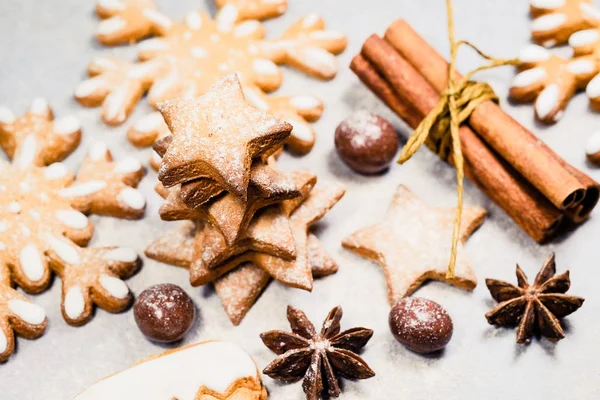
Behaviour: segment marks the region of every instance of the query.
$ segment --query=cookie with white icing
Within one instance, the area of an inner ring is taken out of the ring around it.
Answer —
[[[569,101],[576,91],[584,89],[599,71],[593,55],[588,55],[567,59],[552,53],[542,47],[535,45],[530,45],[520,51],[518,68],[520,72],[514,77],[510,89],[510,95],[514,100],[525,102],[534,101],[535,114],[537,119],[545,123],[554,123],[561,118]]]
[[[104,45],[114,45],[132,43],[151,35],[164,35],[171,28],[172,23],[169,17],[160,12],[152,0],[99,0],[96,5],[96,12],[102,20],[97,26],[96,33],[97,40]]]
[[[288,5],[287,0],[214,0],[215,5],[220,9],[216,17],[222,26],[232,25],[237,22],[248,20],[263,20],[280,16],[284,14],[287,10]]]
[[[534,18],[531,24],[532,40],[536,43],[546,47],[550,47],[566,43],[572,34],[584,30],[592,28],[596,28],[600,26],[600,10],[594,6],[592,0],[529,0],[531,14]]]
[[[44,166],[64,160],[68,156],[78,147],[81,139],[81,125],[78,119],[72,116],[66,116],[55,119],[52,111],[47,101],[40,97],[33,100],[26,113],[21,116],[16,116],[8,107],[0,106],[0,146],[15,165],[21,168],[25,168],[32,165],[37,166]]]
[[[46,314],[44,309],[30,302],[30,300],[12,288],[12,284],[9,267],[0,261],[0,363],[6,361],[13,354],[15,346],[15,333],[23,338],[33,339],[42,335],[45,331],[47,324]]]
[[[146,201],[144,196],[136,188],[146,171],[139,161],[133,157],[127,157],[119,161],[114,161],[110,152],[105,144],[101,142],[96,142],[91,147],[79,170],[74,183],[60,192],[61,196],[69,200],[74,208],[86,214],[106,215],[126,219],[140,219],[144,214]]]
[[[3,275],[9,279],[8,290],[15,283],[29,293],[38,293],[49,287],[52,270],[63,279],[63,314],[67,322],[73,325],[82,325],[91,318],[93,303],[109,311],[118,312],[127,307],[132,299],[127,286],[120,280],[132,274],[139,265],[139,259],[133,250],[125,248],[85,248],[93,235],[93,225],[84,213],[94,213],[133,218],[141,217],[146,200],[133,188],[144,173],[140,163],[133,159],[113,162],[105,145],[95,144],[75,180],[63,163],[55,163],[43,168],[32,166],[23,168],[0,160],[0,264],[10,272]],[[7,324],[2,327],[6,341],[6,351],[10,350],[12,345]],[[44,329],[25,326],[36,333]],[[0,349],[5,347],[0,336]],[[16,330],[23,326],[17,323]]]
[[[207,341],[175,350],[171,350],[143,361],[127,369],[97,382],[76,396],[73,400],[130,400],[134,399],[155,400],[262,400],[267,399],[267,391],[263,385],[259,371],[253,359],[241,348],[233,343],[217,341]]]

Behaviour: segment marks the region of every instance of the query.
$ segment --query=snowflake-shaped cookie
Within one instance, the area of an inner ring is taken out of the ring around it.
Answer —
[[[120,311],[130,303],[129,291],[119,278],[127,277],[138,267],[138,256],[133,250],[125,248],[83,248],[93,236],[93,225],[84,214],[72,207],[71,200],[62,193],[72,187],[73,177],[62,163],[54,163],[47,167],[36,167],[20,168],[0,160],[0,331],[0,361],[7,359],[12,353],[14,348],[13,329],[22,336],[29,338],[40,336],[46,328],[45,313],[12,289],[13,281],[28,292],[39,293],[49,287],[52,269],[63,278],[63,314],[67,322],[74,325],[82,325],[91,318],[92,302],[110,311]],[[70,300],[76,296],[67,294],[74,282],[78,282],[83,296]],[[74,311],[82,303],[84,308],[79,314]]]
[[[552,123],[560,119],[570,99],[577,90],[584,89],[598,72],[598,66],[594,56],[588,55],[567,59],[551,53],[542,47],[535,45],[530,45],[520,52],[518,68],[522,71],[514,77],[510,90],[510,96],[514,99],[520,101],[535,101],[535,116],[544,123]],[[589,90],[588,94],[595,102],[600,93]]]
[[[600,28],[584,30],[572,34],[569,39],[569,45],[574,49],[574,56],[578,59],[582,58],[586,59],[590,59],[595,63],[596,69],[596,76],[586,85],[586,93],[590,101],[590,106],[596,111],[600,111],[600,75],[598,75],[599,69],[598,60],[600,60]]]
[[[143,216],[146,204],[144,196],[135,188],[144,175],[144,169],[139,161],[132,157],[127,157],[120,161],[114,162],[111,154],[104,143],[98,142],[93,144],[78,172],[76,182],[58,193],[63,197],[69,199],[74,208],[87,214],[104,215],[127,219],[138,219]]]
[[[99,24],[96,31],[96,36],[99,42],[105,45],[113,45],[131,43],[151,35],[163,35],[167,33],[172,24],[171,20],[165,15],[158,11],[155,3],[151,0],[99,0],[96,6],[96,11],[99,17],[103,19]]]
[[[200,96],[218,79],[230,72],[238,72],[247,96],[256,99],[250,101],[259,108],[268,110],[278,116],[288,118],[295,128],[289,143],[292,148],[301,153],[309,151],[314,142],[314,133],[308,123],[318,119],[322,110],[322,103],[311,96],[278,97],[270,101],[264,93],[278,88],[282,81],[282,73],[278,65],[286,64],[319,78],[328,79],[334,77],[337,71],[336,55],[345,49],[347,41],[343,35],[326,29],[323,20],[314,13],[302,18],[288,28],[279,39],[264,39],[264,28],[257,20],[250,20],[251,16],[263,19],[285,11],[286,1],[238,0],[226,0],[217,2],[221,9],[214,19],[203,13],[195,11],[187,14],[181,23],[171,23],[157,35],[138,44],[140,62],[134,63],[109,57],[95,58],[88,68],[91,78],[82,82],[75,90],[75,98],[84,106],[102,106],[102,117],[105,122],[112,125],[123,124],[146,91],[150,104],[155,106],[160,102],[178,97],[193,98]],[[149,146],[156,139],[169,134],[164,124],[157,114],[151,114],[137,121],[128,134],[135,146]]]
[[[217,15],[217,19],[221,20],[223,24],[228,23],[232,25],[237,22],[248,20],[263,20],[280,16],[284,14],[287,10],[287,0],[214,0],[215,5],[221,10]]]
[[[31,104],[27,112],[22,116],[18,117],[8,108],[4,106],[0,107],[0,146],[17,167],[26,167],[31,165],[42,166],[48,165],[54,162],[61,161],[71,154],[79,145],[81,137],[81,125],[75,117],[69,116],[54,119],[53,113],[45,99],[37,97]]]
[[[9,267],[0,262],[0,363],[6,361],[14,353],[15,343],[14,332],[23,338],[33,339],[42,335],[46,329],[47,323],[46,314],[44,309],[32,303],[24,296],[12,288],[12,284]]]
[[[600,11],[593,4],[591,0],[530,0],[530,9],[531,13],[534,18],[531,25],[532,39],[535,43],[548,47],[566,43],[571,35],[576,32],[600,26]]]
[[[47,288],[50,282],[50,266],[48,254],[52,247],[50,238],[58,238],[69,241],[72,246],[86,246],[93,234],[93,225],[83,213],[77,210],[77,206],[85,203],[87,210],[100,212],[116,210],[114,214],[122,213],[123,207],[113,208],[120,196],[113,188],[119,184],[110,181],[113,179],[77,182],[62,163],[56,163],[44,168],[34,167],[21,169],[2,161],[0,177],[0,232],[0,260],[10,268],[14,281],[25,290],[32,293],[37,293]],[[107,188],[93,191],[100,186],[101,181]],[[103,196],[98,196],[101,190],[105,190]]]

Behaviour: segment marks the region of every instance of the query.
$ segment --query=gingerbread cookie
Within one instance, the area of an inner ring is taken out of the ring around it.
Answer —
[[[589,162],[597,166],[600,166],[600,132],[596,132],[590,136],[587,143],[586,148],[586,157]]]
[[[237,75],[228,75],[213,86],[213,88],[198,100],[171,100],[161,105],[160,110],[173,135],[173,140],[164,156],[159,172],[159,180],[167,187],[201,177],[209,177],[223,185],[232,193],[245,200],[247,196],[251,160],[277,145],[284,142],[292,128],[288,123],[263,113],[248,105],[245,101]]]
[[[598,71],[594,58],[590,56],[585,56],[568,59],[552,54],[540,46],[530,45],[521,51],[519,57],[520,63],[518,67],[521,72],[513,79],[510,90],[510,95],[513,99],[526,102],[535,100],[535,112],[536,118],[545,123],[552,123],[560,119],[570,99],[577,90],[585,88]]]
[[[216,6],[220,9],[216,18],[221,26],[233,25],[237,22],[247,20],[262,20],[279,17],[285,13],[288,5],[286,0],[214,0]]]
[[[579,60],[581,56],[585,59],[592,59],[596,64],[596,61],[600,55],[600,29],[595,29],[585,30],[574,33],[569,39],[569,45],[573,48],[575,58]],[[586,93],[590,101],[590,107],[596,111],[600,111],[600,74],[598,74],[599,70],[595,63],[595,67],[596,75],[589,82],[586,87]]]
[[[267,392],[263,385],[256,364],[249,354],[234,343],[212,341],[204,342],[174,350],[170,350],[142,361],[127,369],[97,382],[76,396],[73,400],[98,400],[108,398],[116,400],[145,399],[216,400],[266,400]]]
[[[31,165],[38,166],[46,166],[65,159],[78,147],[81,139],[81,124],[75,117],[69,116],[54,119],[53,113],[45,99],[37,97],[31,104],[27,112],[23,116],[17,117],[8,107],[0,106],[0,146],[17,167],[24,168]]]
[[[475,274],[467,262],[462,244],[483,221],[485,210],[477,207],[465,207],[463,211],[460,235],[460,243],[457,249],[456,269],[454,278],[446,278],[447,267],[450,254],[450,239],[456,210],[431,207],[425,204],[404,186],[400,185],[397,189],[384,221],[362,229],[343,240],[343,246],[361,256],[373,260],[384,268],[388,289],[388,302],[392,306],[404,297],[410,295],[427,280],[433,279],[442,281],[466,290],[473,290],[477,282]]]
[[[600,26],[600,11],[593,4],[591,0],[530,0],[530,10],[534,19],[531,24],[532,38],[535,43],[548,47],[566,43],[572,34],[579,31]]]
[[[232,323],[236,326],[240,324],[242,320],[256,301],[258,297],[268,284],[271,279],[268,273],[259,267],[251,263],[245,263],[215,281],[214,284],[216,292],[220,299],[224,309]],[[336,273],[338,269],[337,264],[327,253],[316,236],[311,233],[308,238],[308,257],[312,272],[313,278],[324,277]]]
[[[63,314],[68,323],[80,326],[91,318],[92,302],[110,311],[121,311],[130,301],[128,290],[123,294],[125,285],[117,277],[126,277],[136,269],[138,264],[137,255],[131,249],[119,248],[80,248],[89,242],[93,232],[93,226],[86,216],[74,208],[77,202],[85,200],[94,195],[89,187],[77,187],[86,183],[72,184],[73,177],[63,164],[55,163],[45,168],[33,167],[22,169],[0,162],[0,190],[3,194],[0,198],[0,228],[2,234],[0,241],[0,262],[9,268],[11,278],[27,292],[37,293],[47,288],[50,282],[51,268],[63,278]],[[103,198],[89,201],[91,211],[102,211]],[[73,189],[77,195],[72,197]]]
[[[96,32],[97,40],[104,45],[108,46],[121,44],[132,43],[150,35],[162,35],[166,34],[172,25],[171,19],[159,11],[152,0],[99,0],[96,5],[96,12],[99,17],[103,19],[98,25]]]
[[[183,203],[180,197],[181,189],[181,184],[167,189],[159,182],[155,187],[156,192],[166,200],[159,209],[159,214],[162,220],[169,221],[190,220],[194,221],[208,219],[208,216],[204,210],[200,210],[189,207]]]
[[[229,193],[221,195],[210,202],[200,207],[201,210],[205,210],[209,220],[222,233],[228,244],[232,244],[238,241],[248,227],[253,217],[258,210],[265,207],[285,200],[299,197],[301,193],[293,178],[293,175],[280,172],[258,161],[252,169],[247,199],[243,201],[234,195]]]
[[[289,222],[293,235],[296,256],[293,260],[289,260],[269,254],[252,251],[244,253],[228,260],[220,265],[210,268],[199,262],[199,258],[194,259],[190,272],[190,281],[196,285],[205,284],[225,274],[245,262],[252,262],[269,273],[272,277],[288,286],[312,291],[312,271],[308,254],[308,228],[322,218],[339,200],[345,194],[345,189],[339,185],[329,185],[325,187],[317,186],[303,203],[290,215]]]
[[[76,98],[85,106],[96,106],[101,104],[104,97],[103,118],[108,124],[118,124],[125,120],[144,92],[148,91],[148,99],[153,106],[160,102],[179,97],[195,98],[205,93],[215,81],[227,73],[238,73],[244,85],[264,91],[273,91],[281,85],[282,73],[276,64],[288,64],[320,78],[332,78],[338,69],[334,55],[343,51],[346,45],[346,38],[340,34],[325,30],[322,19],[312,14],[299,20],[287,30],[280,39],[263,40],[264,28],[256,21],[246,21],[232,24],[227,18],[232,15],[230,11],[222,11],[216,21],[198,11],[187,14],[182,23],[172,23],[162,37],[157,37],[141,42],[138,47],[141,63],[130,63],[126,61],[104,58],[111,60],[109,67],[100,68],[92,65],[89,69],[90,75],[99,75],[83,83],[76,91]],[[240,10],[255,1],[235,1]],[[234,4],[228,4],[224,9],[233,10]],[[144,141],[132,133],[134,140]]]
[[[139,118],[128,130],[127,135],[129,140],[134,146],[142,148],[152,146],[156,141],[161,139],[170,134],[170,132],[160,112],[156,111]]]
[[[95,57],[88,66],[89,79],[83,81],[75,88],[74,97],[79,103],[87,107],[102,106],[102,117],[104,122],[110,125],[119,125],[125,121],[141,98],[161,72],[163,65],[157,62],[152,61],[133,63],[116,58],[117,57]]]
[[[145,255],[149,258],[168,264],[184,268],[189,269],[194,255],[194,245],[195,239],[198,229],[197,222],[189,221],[181,221],[177,228],[164,232],[149,245],[145,251]]]
[[[251,263],[245,263],[214,281],[216,291],[228,316],[234,325],[238,325],[250,309],[271,279],[269,275],[262,269]],[[154,260],[189,269],[194,259],[194,240],[201,240],[198,235],[197,225],[189,221],[185,221],[173,230],[165,232],[147,247],[145,255]],[[308,238],[308,259],[314,278],[329,276],[337,272],[338,267],[334,260],[329,256],[315,235],[311,233]]]
[[[297,171],[292,173],[294,184],[298,189],[299,195],[297,199],[285,201],[267,208],[258,214],[252,221],[241,239],[235,242],[229,243],[221,232],[210,224],[205,224],[201,231],[202,239],[197,245],[198,252],[192,265],[191,282],[195,283],[193,276],[195,270],[205,271],[213,268],[234,256],[250,250],[271,254],[286,259],[293,259],[296,255],[293,237],[289,221],[289,217],[294,208],[284,206],[290,202],[303,201],[316,183],[316,176],[306,172]],[[195,284],[204,284],[199,282]]]
[[[50,234],[45,234],[43,238],[48,245],[47,254],[52,268],[62,280],[62,313],[65,321],[71,325],[80,326],[88,322],[91,318],[94,304],[109,312],[121,312],[131,303],[132,297],[127,286],[122,280],[131,276],[139,268],[139,260],[137,255],[132,249],[115,247],[87,248],[80,248],[67,239]]]
[[[132,157],[128,157],[118,162],[114,162],[105,144],[101,142],[96,142],[91,146],[86,158],[80,168],[75,183],[63,189],[59,193],[64,199],[69,199],[74,208],[87,214],[107,215],[127,219],[140,219],[144,214],[146,202],[144,196],[135,188],[145,173],[144,169],[139,161]]]
[[[305,95],[287,96],[266,96],[259,88],[244,86],[244,92],[246,99],[249,103],[257,108],[282,119],[291,124],[293,128],[286,142],[286,146],[298,153],[303,154],[308,153],[312,148],[316,140],[316,135],[309,122],[313,122],[317,120],[321,117],[324,106],[321,100],[314,96]]]
[[[297,21],[288,28],[280,38],[273,40],[266,40],[257,44],[261,53],[267,58],[280,65],[289,65],[313,76],[323,79],[332,79],[337,73],[338,66],[335,56],[343,51],[347,44],[347,38],[339,32],[325,30],[325,24],[322,18],[315,14],[310,14]]]
[[[286,142],[286,146],[298,153],[305,154],[311,150],[316,140],[316,135],[310,124],[320,118],[324,107],[322,101],[314,96],[303,95],[291,96],[267,96],[257,87],[243,86],[244,95],[247,102],[258,109],[282,119],[291,124],[293,128],[289,137]],[[128,132],[129,139],[135,146],[142,147],[152,145],[156,142],[155,150],[159,149],[150,161],[153,168],[159,169],[161,158],[170,143],[169,137],[170,132],[160,113],[151,113],[137,121]]]
[[[56,236],[65,236],[81,246],[86,246],[93,234],[93,226],[86,216],[73,208],[69,200],[62,197],[59,193],[72,182],[73,177],[62,163],[56,163],[44,168],[32,167],[22,170],[0,160],[0,222],[0,230],[2,234],[0,240],[0,260],[10,268],[12,277],[17,284],[29,293],[38,293],[46,289],[50,282],[51,275],[45,255],[49,246],[42,236],[50,233]]]
[[[215,290],[221,301],[223,307],[230,320],[235,326],[239,325],[251,307],[256,301],[271,279],[270,275],[265,271],[259,267],[251,263],[244,263],[234,270],[225,275],[214,282]]]
[[[22,337],[29,339],[33,339],[42,335],[45,331],[47,324],[47,319],[44,309],[32,303],[24,296],[12,288],[12,282],[9,268],[0,261],[0,363],[7,361],[14,351],[15,345],[15,333]]]
[[[308,253],[308,229],[322,218],[345,194],[345,189],[340,185],[328,183],[321,186],[317,185],[311,192],[308,197],[290,216],[290,222],[295,242],[296,252],[296,260],[290,261],[263,253],[255,253],[253,259],[256,264],[270,273],[273,278],[287,285],[312,291],[312,279],[311,264]]]

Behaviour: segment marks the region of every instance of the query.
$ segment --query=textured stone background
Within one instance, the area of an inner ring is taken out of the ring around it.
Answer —
[[[343,328],[358,325],[373,328],[376,333],[363,354],[378,376],[363,382],[344,382],[344,399],[410,398],[415,399],[585,399],[600,398],[599,325],[600,302],[597,245],[600,222],[597,215],[575,232],[549,246],[537,246],[471,184],[466,184],[466,203],[481,205],[491,213],[485,224],[469,241],[467,250],[481,282],[472,294],[438,283],[427,284],[416,294],[438,301],[448,309],[455,322],[455,334],[445,353],[427,358],[409,352],[395,342],[388,329],[386,293],[381,268],[340,248],[340,239],[363,225],[381,219],[396,185],[402,182],[433,204],[451,207],[455,204],[454,171],[424,150],[405,166],[395,166],[390,173],[371,179],[352,174],[334,154],[332,135],[337,123],[351,111],[365,107],[389,116],[403,134],[409,131],[384,108],[358,81],[346,67],[369,33],[382,31],[394,18],[404,17],[436,47],[447,53],[444,3],[440,0],[372,0],[368,1],[293,0],[285,17],[267,23],[268,34],[276,34],[297,18],[313,10],[324,16],[330,27],[348,34],[351,43],[340,59],[340,74],[327,84],[287,69],[282,94],[311,93],[323,97],[328,108],[316,126],[319,134],[318,146],[306,158],[283,156],[283,169],[309,167],[322,181],[336,180],[348,186],[347,195],[318,227],[318,234],[340,265],[339,274],[316,282],[311,294],[272,283],[239,327],[232,327],[212,288],[191,288],[185,271],[147,260],[142,271],[127,282],[135,294],[158,282],[173,282],[185,287],[199,308],[200,322],[182,344],[217,338],[234,341],[247,348],[262,369],[274,357],[257,336],[268,329],[286,328],[285,305],[294,304],[319,323],[333,305],[344,306]],[[81,108],[72,98],[73,87],[85,76],[85,65],[93,55],[108,54],[135,56],[132,48],[101,48],[92,37],[97,22],[92,1],[66,0],[57,1],[7,0],[0,1],[0,101],[20,113],[36,95],[47,97],[58,115],[75,114],[84,122],[83,144],[67,163],[75,170],[92,139],[104,139],[117,157],[132,153],[145,163],[149,152],[135,150],[123,135],[129,124],[111,129],[99,122],[98,110]],[[69,399],[92,382],[164,349],[145,340],[136,327],[131,310],[116,316],[99,310],[89,324],[78,329],[67,326],[60,314],[60,280],[56,279],[50,291],[32,298],[47,310],[50,323],[47,333],[37,341],[18,340],[18,353],[0,368],[0,399]],[[493,304],[483,283],[485,276],[514,280],[514,266],[517,260],[532,277],[550,251],[556,251],[559,270],[572,269],[572,293],[588,298],[581,310],[566,321],[568,338],[556,345],[544,340],[534,340],[530,346],[516,346],[514,331],[489,327],[483,315]],[[468,38],[495,55],[511,57],[529,40],[528,4],[525,0],[484,1],[478,0],[455,0],[457,37]],[[584,147],[588,136],[599,126],[600,117],[588,110],[585,95],[576,96],[564,118],[552,128],[535,125],[531,106],[514,107],[503,101],[506,110],[576,166],[600,180],[600,172],[585,164]],[[150,201],[145,220],[133,222],[93,217],[97,230],[92,244],[116,244],[132,246],[140,253],[159,232],[171,226],[158,219],[159,198],[152,189],[157,177],[151,171],[140,185]],[[158,1],[174,19],[193,8],[212,9],[210,1],[191,0],[172,2]],[[283,385],[264,378],[273,399],[302,399],[301,384]],[[504,100],[513,71],[507,68],[480,75],[491,82]],[[460,57],[459,67],[464,71],[475,66],[479,60],[468,51]],[[148,109],[146,105],[137,109],[132,121]]]

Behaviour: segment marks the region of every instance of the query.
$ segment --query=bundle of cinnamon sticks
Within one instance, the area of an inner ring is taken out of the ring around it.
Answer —
[[[465,176],[474,183],[512,218],[521,228],[537,242],[545,242],[552,238],[566,226],[581,223],[587,218],[597,203],[600,196],[600,185],[585,174],[569,164],[538,139],[529,131],[508,115],[494,101],[486,101],[478,106],[465,123],[460,128],[460,140],[465,163]],[[353,59],[351,68],[365,85],[399,116],[415,129],[438,103],[440,96],[447,88],[448,64],[443,57],[403,20],[397,20],[387,30],[383,38],[373,34],[364,44],[360,54]],[[451,153],[445,161],[453,163]],[[460,80],[461,76],[457,73],[455,80]]]

